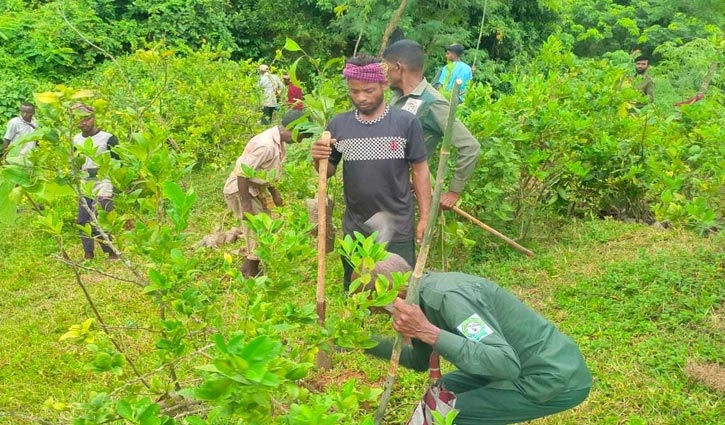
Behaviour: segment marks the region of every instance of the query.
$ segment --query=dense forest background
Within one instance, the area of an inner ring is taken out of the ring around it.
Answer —
[[[32,90],[46,83],[64,82],[92,71],[112,57],[127,55],[160,41],[179,49],[225,51],[234,60],[270,61],[289,36],[313,57],[333,57],[351,54],[356,48],[373,53],[378,52],[385,27],[401,2],[381,0],[361,1],[292,0],[264,1],[205,0],[135,1],[86,0],[70,1],[36,1],[2,0],[0,7],[4,10],[0,24],[0,63],[2,104],[13,108],[0,110],[3,116],[14,113],[16,101],[30,97]],[[668,44],[681,46],[698,39],[717,37],[725,23],[725,4],[716,0],[598,0],[594,1],[560,0],[480,0],[439,0],[435,1],[410,1],[398,24],[406,36],[421,43],[430,54],[430,74],[443,62],[442,47],[457,41],[467,47],[466,61],[480,63],[479,80],[495,79],[497,74],[529,62],[550,35],[559,35],[570,50],[580,57],[596,57],[616,51],[632,52],[637,50],[652,57],[655,64],[664,57],[657,49]]]
[[[363,263],[378,260],[384,250],[371,239],[337,241],[337,252],[328,254],[328,320],[319,327],[315,307],[316,254],[305,200],[315,197],[317,181],[306,141],[290,146],[279,188],[286,202],[269,215],[251,217],[266,275],[246,280],[238,271],[244,244],[224,239],[210,250],[198,244],[235,225],[220,194],[223,181],[250,137],[262,130],[257,65],[270,64],[275,72],[290,71],[302,87],[316,133],[332,115],[351,108],[341,74],[343,58],[357,52],[379,53],[386,29],[394,27],[426,48],[429,80],[444,62],[444,46],[457,42],[468,48],[462,59],[477,68],[458,115],[482,146],[476,170],[460,199],[461,208],[534,250],[534,259],[525,258],[452,212],[441,213],[427,266],[431,270],[454,270],[492,278],[541,312],[578,343],[596,380],[589,399],[576,409],[535,422],[543,424],[719,424],[722,420],[725,272],[725,3],[721,0],[107,0],[0,0],[0,122],[17,115],[21,101],[35,102],[40,128],[30,136],[41,143],[27,156],[32,165],[9,162],[0,166],[0,312],[0,423],[257,424],[371,424],[387,368],[364,354],[372,334],[392,332],[384,317],[369,315],[368,306],[387,303],[395,293],[382,285],[372,294],[347,295],[339,284],[341,250]],[[77,170],[87,154],[100,164],[99,176],[113,180],[115,211],[99,213],[95,223],[110,235],[122,261],[82,260],[78,235],[91,229],[76,224],[78,196],[93,196]],[[79,123],[70,106],[81,100],[95,107],[98,125],[119,137],[118,161],[71,143]],[[404,423],[428,378],[402,369],[385,423]],[[656,99],[649,104],[632,83],[635,56],[649,55]],[[342,206],[342,181],[329,180],[329,194]],[[332,369],[317,366],[320,351],[333,357]],[[337,207],[332,222],[338,225],[343,208]]]
[[[475,84],[460,114],[484,146],[482,162],[497,164],[478,173],[473,196],[478,206],[496,203],[498,208],[485,214],[506,222],[524,220],[532,200],[570,214],[607,215],[650,221],[673,221],[696,226],[701,232],[722,225],[722,176],[713,165],[720,152],[714,123],[721,120],[722,103],[725,3],[714,0],[676,1],[655,0],[423,1],[233,1],[229,0],[149,1],[4,1],[0,33],[0,119],[15,116],[19,103],[59,84],[96,90],[96,106],[109,111],[105,118],[112,129],[130,135],[144,122],[157,123],[167,131],[170,142],[196,157],[198,165],[227,166],[241,143],[258,129],[259,92],[256,88],[256,63],[270,63],[276,71],[293,69],[314,110],[328,104],[322,98],[337,102],[328,114],[348,107],[335,68],[321,65],[359,51],[378,53],[386,27],[394,18],[400,32],[424,45],[428,54],[426,75],[431,79],[444,61],[443,47],[456,41],[467,47],[463,60],[476,65]],[[655,105],[634,118],[626,112],[638,103],[636,91],[624,83],[633,72],[632,59],[641,53],[650,57],[656,86]],[[696,111],[673,106],[700,94],[708,94]],[[689,179],[669,179],[668,173],[690,173]],[[683,114],[697,114],[697,120],[675,119]],[[659,140],[675,139],[666,149]],[[672,163],[672,155],[683,158],[683,163]],[[401,4],[405,12],[393,18]],[[698,136],[681,139],[685,132]]]

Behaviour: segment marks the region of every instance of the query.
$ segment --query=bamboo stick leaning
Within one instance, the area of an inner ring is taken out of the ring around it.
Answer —
[[[422,242],[413,272],[407,290],[406,302],[411,305],[415,299],[417,286],[421,278],[426,263],[433,231],[437,218],[443,182],[447,169],[448,159],[456,113],[460,88],[462,81],[458,78],[454,84],[451,94],[450,108],[445,131],[442,141],[431,206]],[[381,424],[392,390],[397,374],[403,339],[402,335],[398,334],[395,340],[387,376],[384,392],[374,418],[375,425]]]
[[[495,229],[487,225],[471,215],[462,210],[459,207],[455,206],[451,209],[461,216],[469,220],[478,226],[501,239],[514,248],[528,256],[531,257],[535,254],[532,251],[522,246],[516,242],[499,232]]]

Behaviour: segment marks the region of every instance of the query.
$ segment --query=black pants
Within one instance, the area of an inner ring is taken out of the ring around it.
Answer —
[[[261,122],[263,124],[270,124],[272,121],[273,115],[276,109],[275,107],[264,106],[262,109],[263,115]]]
[[[388,242],[386,249],[389,253],[394,253],[399,255],[413,268],[415,265],[416,258],[415,253],[415,243],[414,239],[409,241],[399,242]],[[351,281],[352,274],[354,270],[353,266],[345,256],[341,256],[344,272],[344,290],[348,292]]]
[[[105,197],[96,200],[88,197],[84,197],[79,200],[77,224],[83,224],[92,223],[91,216],[88,210],[92,211],[95,216],[97,213],[97,204],[99,204],[104,211],[109,212],[113,210],[113,199]],[[99,229],[91,224],[91,237],[87,236],[84,232],[81,232],[81,240],[83,248],[85,254],[89,255],[93,255],[94,251],[95,240],[100,234]],[[104,253],[111,255],[114,254],[112,249],[107,245],[103,239],[100,239],[101,247]]]

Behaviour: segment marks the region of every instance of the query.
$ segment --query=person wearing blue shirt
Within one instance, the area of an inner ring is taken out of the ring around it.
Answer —
[[[435,81],[434,87],[439,90],[450,92],[456,80],[461,78],[462,82],[459,99],[463,99],[466,87],[468,82],[472,77],[472,70],[469,65],[460,60],[460,56],[464,53],[465,49],[461,44],[456,43],[446,47],[446,59],[448,63],[444,66],[440,70]]]

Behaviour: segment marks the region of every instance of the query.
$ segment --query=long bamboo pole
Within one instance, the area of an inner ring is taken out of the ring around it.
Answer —
[[[432,235],[437,219],[443,183],[447,169],[448,159],[452,136],[452,131],[455,123],[459,92],[463,80],[457,79],[452,87],[450,106],[446,127],[442,141],[440,155],[430,210],[421,246],[413,272],[407,288],[406,303],[411,304],[415,301],[417,286],[422,276],[429,252]],[[381,424],[388,403],[397,374],[400,355],[402,350],[403,336],[398,334],[395,341],[392,353],[384,392],[374,418],[375,424]]]
[[[462,210],[458,206],[453,206],[452,210],[463,217],[466,218],[478,226],[490,233],[498,237],[514,248],[528,256],[531,257],[535,254],[532,251],[522,246],[516,242],[499,232],[495,229],[487,225],[471,215]]]
[[[328,158],[319,160],[318,174],[317,211],[318,215],[317,244],[317,261],[318,265],[317,274],[316,301],[316,306],[318,318],[318,325],[324,329],[326,315],[325,294],[326,260],[327,201]],[[331,368],[331,361],[328,354],[321,350],[317,354],[316,362],[318,368],[325,369]],[[329,146],[332,134],[328,131],[324,131],[320,139]]]
[[[472,68],[475,69],[477,60],[478,53],[480,46],[485,20],[487,10],[488,0],[485,0],[484,5],[484,6],[478,39],[476,47],[476,51],[474,57]]]

